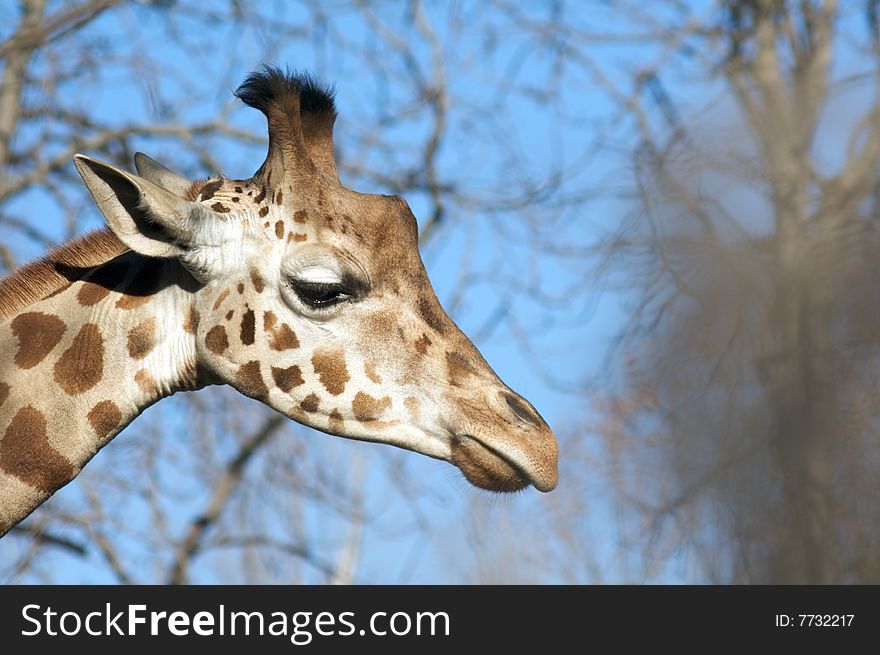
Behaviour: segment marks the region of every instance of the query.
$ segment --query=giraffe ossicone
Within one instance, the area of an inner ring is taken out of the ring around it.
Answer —
[[[419,255],[416,220],[402,198],[356,192],[341,185],[333,155],[332,133],[336,115],[333,97],[310,78],[268,67],[247,77],[235,95],[267,117],[269,144],[266,160],[250,179],[187,180],[139,152],[135,157],[137,176],[81,154],[74,162],[109,227],[65,245],[0,281],[0,536],[78,474],[92,456],[149,405],[177,391],[226,383],[297,421],[327,433],[393,445],[453,463],[475,486],[496,491],[515,491],[530,485],[547,492],[557,484],[557,446],[553,433],[534,408],[506,386],[440,306]]]

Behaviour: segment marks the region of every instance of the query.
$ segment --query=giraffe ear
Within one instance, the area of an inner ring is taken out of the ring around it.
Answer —
[[[181,197],[184,197],[192,185],[191,181],[173,172],[162,164],[141,152],[136,152],[134,156],[135,167],[139,175],[145,179],[164,188]]]
[[[193,215],[198,209],[195,204],[148,180],[78,153],[74,158],[74,163],[97,205],[107,220],[112,231],[126,246],[139,253],[154,257],[176,257],[183,254],[185,246],[192,242]]]

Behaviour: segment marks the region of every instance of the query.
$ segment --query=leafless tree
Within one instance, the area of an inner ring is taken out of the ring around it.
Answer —
[[[874,491],[878,471],[876,419],[880,315],[874,264],[878,254],[877,195],[880,167],[880,82],[876,3],[790,2],[779,0],[729,0],[713,16],[683,15],[659,37],[668,54],[639,72],[625,108],[639,134],[632,161],[637,193],[628,218],[604,244],[606,278],[623,294],[632,316],[613,353],[621,366],[614,391],[601,402],[599,425],[609,455],[611,478],[629,509],[626,532],[640,534],[645,576],[657,576],[676,559],[688,578],[720,582],[827,583],[873,582],[880,576],[878,507]],[[707,103],[678,81],[676,65],[699,77]]]

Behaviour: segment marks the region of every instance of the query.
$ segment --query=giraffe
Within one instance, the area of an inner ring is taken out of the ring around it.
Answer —
[[[135,154],[136,175],[79,153],[73,161],[108,226],[58,248],[0,282],[0,536],[77,475],[86,463],[148,406],[176,392],[225,383],[302,424],[333,435],[393,445],[452,463],[476,487],[499,492],[517,491],[531,485],[545,493],[557,485],[557,445],[553,432],[530,403],[507,387],[441,307],[419,255],[417,222],[403,198],[356,192],[341,185],[333,154],[334,98],[310,76],[266,67],[249,75],[234,95],[266,116],[269,153],[252,178],[187,180],[142,153]]]

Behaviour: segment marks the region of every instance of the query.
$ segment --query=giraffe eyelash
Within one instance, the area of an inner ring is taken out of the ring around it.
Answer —
[[[318,310],[330,308],[343,302],[353,299],[355,295],[353,291],[342,282],[316,282],[301,280],[294,278],[288,278],[288,283],[300,302],[312,309]]]

